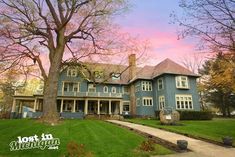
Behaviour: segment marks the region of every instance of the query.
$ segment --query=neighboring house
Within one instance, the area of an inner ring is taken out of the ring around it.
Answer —
[[[85,115],[93,114],[98,115],[118,115],[127,114],[139,116],[154,116],[155,110],[160,110],[166,107],[178,110],[194,110],[199,111],[200,109],[199,99],[196,84],[196,80],[198,76],[187,69],[169,59],[167,59],[155,66],[136,67],[136,59],[134,54],[129,56],[129,66],[94,63],[68,64],[62,67],[58,84],[58,89],[57,108],[61,115],[66,114],[69,118],[72,114],[81,113]],[[22,106],[31,107],[35,113],[42,111],[43,105],[43,95],[39,93],[32,96],[23,96],[15,95],[12,112],[22,113]]]

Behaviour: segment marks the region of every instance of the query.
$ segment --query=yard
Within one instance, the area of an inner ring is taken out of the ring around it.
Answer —
[[[170,126],[162,125],[161,126],[160,121],[156,120],[138,119],[129,119],[128,121],[134,122],[135,123],[142,124],[153,127],[158,128],[160,128],[175,132],[177,133],[186,134],[196,137],[199,137],[219,142],[221,142],[221,138],[225,136],[230,136],[234,138],[232,139],[235,139],[235,123],[235,119],[221,119],[217,118],[210,121],[180,121],[180,125],[181,123],[183,125]],[[235,140],[233,140],[233,144],[235,147]]]
[[[137,151],[141,143],[147,139],[135,133],[123,128],[117,127],[117,126],[103,121],[93,120],[65,120],[60,124],[56,126],[48,126],[40,123],[34,120],[26,119],[21,119],[19,120],[0,120],[0,156],[39,156],[57,157],[66,155],[67,151],[66,147],[68,142],[73,141],[80,145],[80,144],[84,144],[84,149],[92,155],[89,156],[100,157],[106,157],[104,156],[113,157],[126,157],[148,155],[150,154],[139,151]],[[59,138],[60,142],[59,149],[50,149],[41,150],[36,148],[32,149],[24,150],[10,151],[9,144],[13,141],[17,141],[18,136],[24,137],[36,135],[40,136],[42,133],[47,134],[52,134],[54,138]],[[159,145],[155,145],[156,149],[157,148],[154,154],[165,154],[174,153],[169,150]]]

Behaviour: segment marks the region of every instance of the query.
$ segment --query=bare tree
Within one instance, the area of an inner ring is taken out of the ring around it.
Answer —
[[[200,47],[205,48],[216,47],[224,51],[235,52],[235,0],[180,0],[180,7],[183,9],[184,13],[182,17],[177,16],[174,14],[172,14],[175,22],[180,25],[182,29],[179,33],[179,38],[183,38],[189,36],[199,37],[200,41]]]
[[[107,54],[112,55],[119,45],[116,42],[120,36],[116,36],[112,28],[111,18],[122,11],[126,6],[126,0],[0,0],[1,9],[0,10],[0,38],[1,42],[0,51],[0,60],[5,69],[9,69],[16,66],[25,67],[33,65],[37,65],[39,68],[44,81],[43,119],[45,122],[52,123],[57,121],[59,117],[56,109],[57,85],[60,70],[63,60],[67,59],[85,57],[94,54],[102,55]],[[43,57],[48,59],[49,62],[47,66],[43,62]]]

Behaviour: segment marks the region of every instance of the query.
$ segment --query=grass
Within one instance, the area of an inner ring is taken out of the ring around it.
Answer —
[[[229,136],[233,137],[233,139],[235,139],[235,123],[235,119],[215,119],[208,121],[180,121],[181,125],[182,123],[184,125],[170,126],[162,125],[161,126],[160,121],[156,120],[136,119],[129,119],[127,120],[135,123],[142,124],[153,127],[158,128],[160,128],[175,132],[177,133],[186,134],[196,137],[199,137],[219,142],[223,142],[221,140],[222,137]],[[233,140],[233,144],[235,147],[235,140]]]
[[[93,120],[66,120],[60,124],[56,126],[48,126],[38,122],[34,120],[24,119],[18,120],[0,120],[0,156],[10,156],[28,157],[30,156],[61,157],[67,154],[66,146],[70,141],[74,141],[78,144],[84,144],[85,150],[90,152],[96,157],[103,157],[107,156],[112,157],[119,157],[144,156],[148,156],[151,154],[137,151],[140,144],[147,139],[133,132],[132,132],[127,129],[121,128],[113,124],[108,123],[103,121]],[[9,151],[9,145],[11,141],[16,141],[18,136],[24,137],[25,136],[32,136],[36,134],[39,136],[43,133],[47,133],[52,134],[54,138],[60,138],[60,144],[58,150],[51,150],[47,149],[43,150],[38,149],[34,149],[15,151]],[[154,154],[168,154],[173,152],[165,148],[158,145],[155,145],[157,148]]]

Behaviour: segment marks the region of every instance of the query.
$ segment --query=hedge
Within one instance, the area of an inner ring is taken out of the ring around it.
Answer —
[[[212,120],[213,116],[212,112],[208,111],[187,111],[177,110],[180,114],[180,120]],[[155,111],[155,114],[158,119],[159,117],[159,115],[160,111]]]

